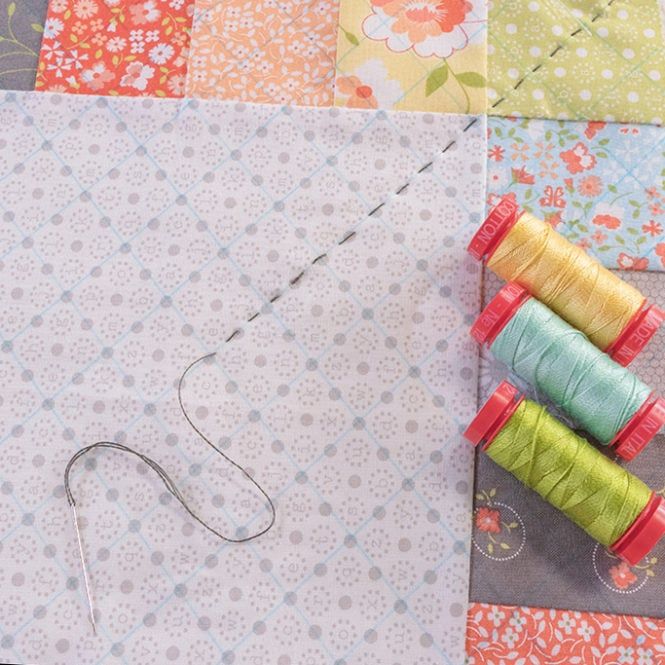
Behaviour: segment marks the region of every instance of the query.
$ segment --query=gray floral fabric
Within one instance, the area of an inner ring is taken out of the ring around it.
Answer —
[[[0,89],[27,90],[34,89],[39,53],[48,3],[48,0],[0,0]]]

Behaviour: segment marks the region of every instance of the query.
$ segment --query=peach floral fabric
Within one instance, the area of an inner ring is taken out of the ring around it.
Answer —
[[[318,106],[332,105],[338,9],[338,0],[197,0],[186,89],[187,96],[208,98],[212,97],[264,103],[295,104]]]
[[[36,89],[54,92],[133,96],[183,97],[184,93],[190,30],[195,0],[51,0],[45,25],[36,81]]]
[[[474,603],[469,606],[467,618],[467,665],[501,665],[509,663],[536,665],[564,664],[569,665],[658,665],[665,662],[665,620],[633,616]]]

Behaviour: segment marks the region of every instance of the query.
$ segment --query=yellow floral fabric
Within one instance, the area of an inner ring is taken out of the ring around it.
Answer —
[[[352,0],[341,0],[336,67],[335,104],[339,106],[466,113],[484,112],[486,105],[486,0]]]
[[[489,83],[488,95],[489,113],[494,115],[637,122],[661,124],[665,121],[665,39],[657,0],[494,0],[489,17],[488,60]]]

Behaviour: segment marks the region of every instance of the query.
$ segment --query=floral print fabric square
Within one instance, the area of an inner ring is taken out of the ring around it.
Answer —
[[[640,122],[662,124],[665,120],[665,43],[657,0],[494,0],[489,20],[488,54],[489,86],[489,112],[495,115]]]
[[[187,95],[193,97],[229,99],[265,103],[283,103],[316,106],[332,105],[335,48],[339,0],[197,0],[187,83]]]
[[[593,254],[609,268],[665,271],[665,129],[646,125],[611,124],[600,121],[586,122],[491,118],[489,124],[488,204],[494,203],[500,194],[513,195],[520,205],[553,224],[561,234]]]
[[[469,607],[467,630],[467,665],[493,665],[506,662],[527,663],[534,665],[549,665],[553,663],[608,665],[656,665],[665,659],[665,644],[663,640],[665,621],[622,615],[475,603]]]
[[[486,4],[484,0],[425,0],[415,3],[410,0],[341,0],[338,40],[335,103],[340,106],[367,108],[393,108],[407,110],[426,110],[442,112],[482,112],[485,107],[485,50]]]
[[[45,26],[35,89],[54,92],[135,96],[182,97],[184,93],[190,31],[194,0],[51,0]]]

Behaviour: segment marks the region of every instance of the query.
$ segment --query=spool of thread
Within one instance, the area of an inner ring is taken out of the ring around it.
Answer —
[[[563,513],[593,538],[633,566],[651,551],[665,533],[665,501],[634,475],[614,462],[549,414],[544,408],[524,398],[514,386],[504,380],[480,410],[465,432],[465,437],[475,445],[480,445],[493,460]]]
[[[589,342],[585,335],[567,323],[515,282],[509,282],[492,299],[471,328],[471,334],[480,344],[486,344],[496,358],[505,364],[516,374],[540,391],[601,443],[617,447],[615,452],[625,459],[633,459],[653,438],[665,423],[665,399],[656,396],[648,386]]]
[[[648,304],[645,297],[636,289],[605,268],[593,258],[558,234],[550,225],[528,213],[519,210],[517,205],[511,198],[505,197],[492,210],[469,244],[468,251],[506,281],[516,281],[574,327],[584,332],[593,344],[607,353],[621,365],[626,366],[639,354],[656,332],[665,317],[665,313],[655,306]]]

